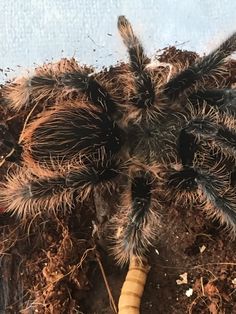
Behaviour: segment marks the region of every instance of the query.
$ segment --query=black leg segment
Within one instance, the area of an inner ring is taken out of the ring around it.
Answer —
[[[213,89],[211,90],[200,90],[195,93],[191,94],[188,98],[189,99],[191,103],[195,105],[200,103],[201,105],[204,101],[206,102],[210,105],[218,108],[222,110],[226,110],[226,109],[232,112],[236,112],[236,90],[234,89]]]
[[[136,88],[136,94],[131,100],[133,105],[139,108],[147,108],[151,107],[155,100],[155,88],[150,75],[148,73],[145,68],[149,62],[149,60],[145,53],[143,48],[138,38],[134,33],[131,25],[127,19],[123,16],[120,16],[118,20],[118,28],[124,43],[127,47],[130,59],[130,66],[135,78]]]
[[[235,236],[236,232],[236,198],[234,189],[228,187],[228,179],[223,172],[215,174],[210,171],[199,171],[198,175],[196,179],[203,202],[203,210],[212,218],[217,220],[224,226],[231,231],[232,235]]]
[[[106,90],[94,77],[80,72],[75,72],[71,73],[67,73],[63,75],[60,79],[63,84],[82,91],[86,93],[90,101],[91,101],[99,107],[101,107],[105,112],[112,113],[117,109],[117,105],[116,104],[110,95]]]
[[[166,84],[164,94],[170,99],[174,99],[178,97],[178,95],[188,88],[198,80],[202,78],[205,75],[209,73],[213,70],[220,66],[225,58],[231,54],[236,50],[236,33],[235,33],[219,46],[219,48],[214,51],[182,72],[172,79]]]

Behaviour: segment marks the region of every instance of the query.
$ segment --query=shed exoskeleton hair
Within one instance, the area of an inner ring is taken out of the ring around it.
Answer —
[[[95,73],[89,68],[79,66],[75,60],[65,60],[36,69],[34,76],[27,78],[20,78],[3,86],[1,91],[2,103],[14,111],[29,110],[30,114],[19,137],[19,141],[15,140],[6,126],[2,125],[1,133],[3,139],[1,143],[2,161],[7,160],[15,163],[8,171],[0,190],[0,203],[5,209],[21,217],[48,210],[70,209],[74,203],[85,200],[93,189],[114,189],[121,181],[126,183],[117,211],[111,221],[113,227],[112,250],[117,262],[123,266],[133,254],[141,259],[155,240],[159,226],[163,194],[174,203],[182,203],[186,206],[196,200],[207,216],[217,220],[228,229],[232,237],[236,236],[236,187],[233,178],[235,174],[236,144],[235,112],[236,104],[236,91],[226,86],[219,88],[213,77],[224,70],[224,60],[236,50],[236,33],[223,42],[216,50],[181,71],[170,72],[165,65],[153,69],[138,38],[134,33],[130,23],[123,15],[118,18],[118,28],[129,55],[130,62],[114,74],[111,78],[103,72]],[[207,77],[212,77],[214,88],[209,88],[205,83]]]

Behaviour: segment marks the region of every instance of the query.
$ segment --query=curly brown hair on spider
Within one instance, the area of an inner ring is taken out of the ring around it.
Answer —
[[[113,254],[119,264],[124,265],[133,254],[142,259],[156,239],[160,222],[160,212],[164,194],[167,200],[177,204],[188,204],[198,201],[206,216],[218,221],[234,238],[236,234],[236,187],[235,183],[236,137],[236,90],[225,84],[219,85],[216,77],[226,72],[225,61],[236,49],[236,33],[227,39],[214,51],[179,71],[175,65],[164,63],[153,67],[130,23],[123,15],[118,20],[118,28],[129,55],[129,64],[115,70],[111,78],[104,72],[95,72],[92,68],[80,65],[74,60],[63,60],[55,64],[49,64],[36,69],[33,76],[20,78],[3,86],[1,92],[1,102],[15,112],[23,110],[31,110],[31,117],[25,124],[18,141],[14,141],[7,127],[2,127],[2,137],[5,138],[2,160],[10,160],[15,166],[10,168],[0,188],[0,203],[7,211],[12,212],[22,218],[48,210],[69,210],[75,202],[83,202],[93,190],[112,189],[125,182],[126,186],[123,190],[117,212],[111,220],[113,230],[112,245]],[[206,83],[210,77],[212,84]],[[35,107],[39,112],[33,114]]]

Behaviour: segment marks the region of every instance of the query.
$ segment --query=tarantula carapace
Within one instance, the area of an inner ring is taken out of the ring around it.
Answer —
[[[225,225],[234,237],[236,233],[236,189],[235,185],[236,129],[235,109],[236,105],[236,91],[226,86],[218,89],[217,80],[214,88],[207,88],[205,82],[210,76],[214,86],[215,76],[225,73],[225,58],[236,50],[236,33],[221,44],[219,48],[178,73],[168,64],[150,65],[150,60],[146,55],[128,20],[122,15],[118,20],[118,28],[129,54],[130,63],[115,71],[110,77],[104,72],[95,73],[89,68],[80,66],[74,61],[64,61],[38,68],[32,77],[18,79],[2,87],[2,103],[14,111],[29,110],[19,141],[15,142],[6,124],[1,124],[3,159],[11,160],[15,164],[8,172],[1,186],[0,201],[6,210],[23,217],[49,210],[70,209],[76,202],[85,200],[93,189],[100,193],[118,186],[122,183],[126,185],[122,193],[118,211],[111,220],[113,227],[113,253],[119,264],[123,264],[128,261],[131,255],[142,257],[153,242],[158,231],[160,207],[163,201],[163,195],[168,200],[188,206],[192,202],[198,202],[207,215]]]

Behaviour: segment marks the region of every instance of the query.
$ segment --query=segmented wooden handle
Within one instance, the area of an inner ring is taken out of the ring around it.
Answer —
[[[140,314],[140,305],[147,277],[150,267],[147,263],[147,260],[138,258],[134,256],[135,257],[131,257],[129,269],[124,283],[122,287],[121,294],[119,299],[118,308],[118,314]]]

